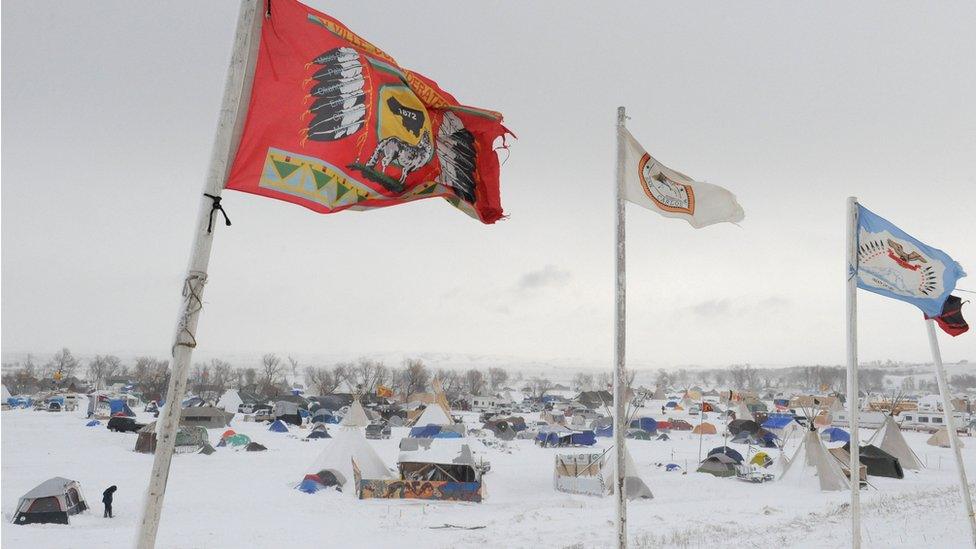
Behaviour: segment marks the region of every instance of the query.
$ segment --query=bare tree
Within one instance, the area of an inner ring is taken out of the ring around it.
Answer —
[[[78,360],[72,354],[69,349],[65,347],[55,354],[45,367],[47,375],[44,377],[50,377],[55,373],[59,372],[65,377],[69,377],[73,376],[78,366]]]
[[[383,363],[362,356],[357,362],[353,371],[353,376],[358,389],[364,393],[370,393],[375,391],[377,385],[388,377],[389,371]]]
[[[143,395],[143,400],[158,400],[165,397],[170,375],[169,362],[149,357],[137,357],[133,372],[134,380],[138,385]]]
[[[243,389],[253,390],[256,388],[257,380],[257,373],[256,369],[252,367],[248,367],[243,370],[243,385],[240,387]]]
[[[111,355],[97,355],[88,362],[86,379],[96,389],[102,386],[105,381],[119,371],[122,365],[121,361],[118,357]]]
[[[343,380],[341,374],[337,375],[335,369],[331,370],[326,367],[317,367],[311,366],[305,368],[305,379],[310,388],[314,388],[318,396],[326,395],[334,393]]]
[[[235,373],[231,363],[218,359],[212,359],[210,363],[210,387],[215,394],[218,399],[232,384]]]
[[[293,380],[297,380],[298,376],[299,368],[299,362],[293,358],[289,355],[287,358],[292,375]]]
[[[278,385],[281,380],[282,366],[280,358],[271,352],[262,356],[262,368],[259,386],[261,393],[267,396],[276,396],[278,393]]]
[[[449,401],[453,401],[459,398],[464,388],[464,383],[462,377],[457,371],[446,369],[438,369],[433,378],[440,382],[444,393],[446,397]]]
[[[498,367],[492,367],[488,369],[488,382],[492,392],[496,392],[500,390],[508,380],[508,373],[505,369]]]
[[[480,370],[474,369],[469,369],[464,376],[464,387],[466,391],[472,395],[479,395],[483,393],[486,385],[484,374]]]
[[[572,383],[574,390],[582,392],[583,391],[589,391],[593,389],[594,380],[594,376],[591,374],[580,372],[575,375]]]
[[[405,396],[426,391],[428,385],[430,381],[430,372],[421,359],[417,359],[405,359],[401,373],[401,390]]]
[[[612,376],[609,372],[603,371],[598,374],[596,380],[596,388],[600,390],[609,390],[612,386],[613,383]]]
[[[553,383],[548,379],[540,377],[534,377],[530,379],[529,386],[532,392],[532,396],[541,400],[553,387]]]

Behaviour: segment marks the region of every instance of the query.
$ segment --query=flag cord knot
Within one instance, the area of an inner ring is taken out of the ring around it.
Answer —
[[[208,234],[212,234],[214,215],[218,210],[222,214],[225,220],[225,226],[231,226],[232,224],[221,204],[222,197],[204,193],[204,195],[212,200],[212,207],[209,215],[208,230],[207,229]]]

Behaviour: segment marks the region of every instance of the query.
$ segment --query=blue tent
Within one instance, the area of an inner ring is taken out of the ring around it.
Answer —
[[[87,423],[86,422],[86,427],[93,427],[101,425],[101,422],[97,420],[92,420]]]
[[[310,478],[306,478],[298,485],[297,489],[305,493],[312,494],[324,488],[322,484]]]
[[[713,449],[708,452],[707,456],[711,456],[715,454],[724,454],[735,461],[737,464],[741,464],[743,461],[743,456],[737,451],[727,446],[717,447]]]
[[[409,435],[410,438],[433,438],[441,432],[441,426],[437,425],[427,425],[425,426],[415,427],[411,428]]]
[[[275,432],[288,432],[288,429],[285,423],[280,420],[276,420],[269,426],[269,430]]]
[[[636,429],[640,429],[652,434],[656,433],[657,429],[657,422],[655,419],[648,417],[645,417],[632,420],[630,427]]]
[[[673,401],[670,401],[665,404],[666,409],[667,408],[673,408],[677,407],[677,402]]]
[[[312,439],[331,438],[327,431],[323,430],[313,430],[305,439]]]
[[[309,411],[303,408],[299,408],[299,416],[302,418],[306,418],[311,417],[311,415]]]
[[[110,410],[110,415],[115,416],[120,414],[129,417],[135,417],[135,413],[131,410],[124,400],[118,399],[109,400]]]
[[[826,429],[825,429],[820,433],[821,439],[831,442],[843,441],[844,442],[850,442],[850,437],[849,433],[840,428],[831,427]]]
[[[595,435],[598,437],[613,437],[613,425],[595,429]]]
[[[59,404],[59,405],[63,407],[64,403],[64,397],[62,396],[53,396],[48,399],[48,403],[55,402]]]
[[[33,405],[33,400],[28,397],[10,397],[7,401],[9,405],[13,408],[28,408]]]
[[[762,428],[767,429],[783,429],[795,420],[792,416],[786,415],[770,415],[768,419],[761,425]]]
[[[674,463],[670,463],[666,465],[666,471],[670,472],[675,471],[680,471],[681,469],[680,465]]]
[[[590,430],[584,430],[586,431],[575,432],[570,434],[570,443],[574,445],[582,445],[589,446],[595,444],[596,442],[594,431]]]

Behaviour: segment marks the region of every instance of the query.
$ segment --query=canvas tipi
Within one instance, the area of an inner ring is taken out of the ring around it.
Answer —
[[[217,407],[232,413],[238,413],[240,405],[244,403],[243,402],[238,391],[234,389],[228,389],[223,394],[218,401]]]
[[[449,416],[438,403],[434,403],[427,406],[423,412],[418,418],[414,425],[420,426],[433,425],[452,425],[453,422]]]
[[[948,429],[944,427],[935,433],[927,440],[927,444],[944,448],[949,448],[950,445]],[[958,442],[960,448],[965,447],[960,439]]]
[[[321,478],[327,476],[322,473],[328,473],[333,476],[340,487],[350,486],[354,479],[352,465],[353,459],[361,472],[362,478],[373,479],[392,479],[392,475],[376,452],[358,429],[341,427],[308,470],[312,474],[316,474]]]
[[[901,467],[908,470],[919,470],[923,468],[921,461],[907,443],[904,438],[898,425],[890,415],[886,415],[885,419],[882,425],[871,437],[868,441],[868,443],[876,446],[899,460]]]
[[[829,453],[822,443],[820,438],[815,430],[808,430],[805,435],[792,459],[785,465],[784,470],[780,478],[780,482],[804,486],[816,486],[822,491],[835,491],[846,490],[850,488],[849,481],[839,463]]]
[[[744,401],[739,401],[734,408],[735,414],[736,419],[743,419],[747,420],[754,421],[754,417],[749,410],[747,406]]]
[[[358,399],[352,402],[348,411],[343,418],[340,425],[346,427],[364,427],[369,425],[370,421],[363,407]]]

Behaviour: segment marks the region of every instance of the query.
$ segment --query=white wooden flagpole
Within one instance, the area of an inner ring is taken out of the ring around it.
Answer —
[[[846,271],[847,281],[846,304],[847,354],[847,399],[849,408],[850,428],[850,476],[851,498],[852,534],[851,545],[853,549],[860,549],[861,543],[859,483],[859,471],[860,467],[859,454],[858,418],[859,410],[858,388],[857,325],[857,303],[856,298],[858,261],[857,246],[858,212],[856,197],[849,197],[847,201],[847,224]]]
[[[175,441],[193,348],[196,344],[195,336],[211,252],[213,233],[220,221],[220,212],[213,211],[219,200],[231,162],[239,142],[249,98],[259,42],[260,27],[264,18],[264,0],[241,0],[234,45],[226,79],[221,108],[203,193],[214,197],[201,196],[193,244],[183,291],[183,302],[179,315],[172,351],[173,359],[166,404],[162,409],[152,471],[146,495],[137,543],[138,549],[152,549],[155,544]]]
[[[943,405],[945,424],[948,433],[950,446],[953,452],[957,470],[964,509],[967,518],[972,544],[976,548],[976,522],[970,490],[961,454],[960,445],[956,429],[950,393],[943,364],[934,321],[928,318],[926,322],[929,341],[937,380]]]
[[[617,112],[617,154],[616,177],[616,242],[615,265],[614,380],[614,444],[616,448],[616,473],[615,484],[617,545],[618,549],[625,549],[627,545],[626,507],[627,503],[625,486],[626,464],[626,426],[625,407],[626,395],[625,362],[626,324],[625,227],[625,207],[624,174],[625,157],[624,146],[625,108],[620,106]]]

